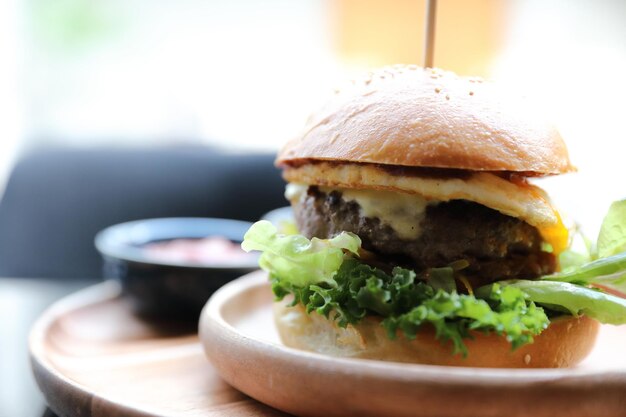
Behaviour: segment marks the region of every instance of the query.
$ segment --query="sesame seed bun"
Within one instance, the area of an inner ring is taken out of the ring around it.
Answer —
[[[389,339],[384,329],[380,324],[380,318],[367,316],[356,325],[350,325],[345,329],[337,327],[336,323],[316,313],[307,314],[301,305],[291,307],[285,302],[276,302],[274,306],[275,320],[281,339],[286,346],[336,356],[435,365],[504,368],[550,368],[571,367],[581,362],[592,350],[599,328],[598,322],[585,316],[576,317],[566,316],[554,319],[546,330],[534,338],[534,342],[513,350],[509,342],[503,336],[473,332],[474,339],[467,339],[465,343],[468,349],[467,357],[453,353],[452,344],[443,344],[435,338],[434,328],[424,328],[417,333],[415,340],[408,340],[400,333],[395,340]]]
[[[277,166],[297,165],[311,161],[324,161],[370,163],[399,166],[446,168],[480,171],[509,171],[531,176],[553,175],[573,171],[565,144],[555,127],[546,121],[533,105],[518,97],[513,97],[491,83],[474,78],[466,78],[436,69],[424,69],[413,66],[397,66],[380,70],[338,92],[326,106],[311,117],[302,135],[288,143],[279,154],[276,162]]]

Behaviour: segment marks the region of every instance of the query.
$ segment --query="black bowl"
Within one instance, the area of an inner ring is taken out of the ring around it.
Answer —
[[[104,259],[103,273],[105,278],[111,278],[119,280],[125,293],[130,296],[138,313],[150,316],[165,316],[173,318],[197,319],[202,308],[212,293],[226,283],[258,268],[257,259],[252,257],[240,261],[204,264],[181,261],[160,260],[146,252],[145,246],[151,243],[162,242],[177,239],[197,239],[213,236],[220,236],[239,244],[251,223],[228,219],[206,218],[162,218],[128,222],[112,226],[98,233],[94,243]]]

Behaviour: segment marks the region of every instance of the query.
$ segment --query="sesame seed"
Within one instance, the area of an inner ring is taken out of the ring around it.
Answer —
[[[526,354],[524,357],[524,363],[527,365],[529,365],[531,361],[531,357],[530,354]]]

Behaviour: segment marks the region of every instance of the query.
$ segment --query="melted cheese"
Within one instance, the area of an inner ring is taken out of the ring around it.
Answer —
[[[340,192],[344,201],[354,201],[360,206],[360,216],[380,219],[381,223],[390,226],[402,239],[413,240],[419,238],[421,220],[425,217],[426,209],[429,204],[436,204],[438,201],[430,201],[419,195],[376,190],[352,189],[347,189],[327,187],[320,187],[321,191],[328,194],[333,191]],[[293,203],[300,201],[306,197],[308,185],[288,183],[285,192],[285,197]]]
[[[379,218],[383,224],[390,226],[402,239],[418,239],[420,232],[420,222],[425,216],[427,206],[437,202],[431,202],[419,195],[411,194],[396,193],[387,191],[367,190],[345,189],[338,189],[342,194],[342,198],[346,201],[353,201],[359,204],[360,208],[360,212],[363,217]],[[334,189],[322,187],[321,190],[328,193]]]
[[[545,242],[551,245],[553,252],[557,256],[568,247],[569,233],[562,221],[558,212],[550,203],[542,189],[526,183],[515,183],[488,173],[476,173],[467,179],[453,178],[438,178],[393,176],[376,167],[350,164],[337,165],[320,163],[286,170],[285,175],[286,180],[302,183],[315,184],[326,189],[336,189],[344,192],[344,198],[358,202],[366,216],[379,218],[405,237],[418,236],[420,231],[416,228],[428,202],[448,201],[458,199],[473,201],[496,210],[506,215],[522,219],[538,229]],[[285,195],[291,201],[306,195],[307,185],[289,183]]]
[[[286,199],[292,203],[295,203],[303,200],[306,195],[307,190],[309,186],[304,184],[288,183],[286,187],[284,195]]]
[[[345,189],[369,189],[419,195],[431,200],[448,201],[462,199],[478,203],[512,217],[516,217],[540,229],[558,226],[558,214],[543,191],[534,185],[515,183],[487,172],[477,172],[466,178],[445,178],[393,175],[378,167],[364,164],[342,164],[318,163],[289,168],[284,171],[284,177],[290,182],[310,184]]]

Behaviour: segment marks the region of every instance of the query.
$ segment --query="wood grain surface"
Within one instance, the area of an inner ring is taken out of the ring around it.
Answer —
[[[235,390],[221,379],[205,357],[197,337],[195,324],[146,320],[133,314],[130,303],[119,295],[119,288],[115,283],[107,282],[79,292],[53,305],[38,321],[31,332],[30,343],[32,369],[38,384],[51,408],[61,416],[187,416],[279,416],[283,414],[260,403]]]
[[[215,293],[203,311],[200,321],[200,336],[208,356],[222,377],[232,385],[248,395],[274,407],[301,416],[316,416],[459,417],[552,417],[556,416],[583,417],[624,417],[626,413],[626,327],[601,326],[597,343],[589,357],[577,367],[562,369],[494,369],[408,364],[329,356],[286,347],[279,342],[272,314],[273,299],[266,273],[255,272],[228,284]]]
[[[204,312],[201,321],[202,347],[197,337],[195,325],[143,319],[133,314],[130,303],[121,296],[117,284],[105,283],[77,293],[53,305],[36,323],[30,337],[31,362],[35,377],[51,408],[62,417],[88,416],[282,416],[286,415],[251,398],[300,416],[443,416],[466,417],[527,416],[626,416],[626,331],[624,327],[603,327],[596,347],[587,361],[575,369],[553,370],[497,370],[401,364],[326,356],[287,348],[280,343],[272,319],[272,296],[265,274],[257,272],[228,284],[216,293]],[[204,357],[203,347],[213,364]]]

